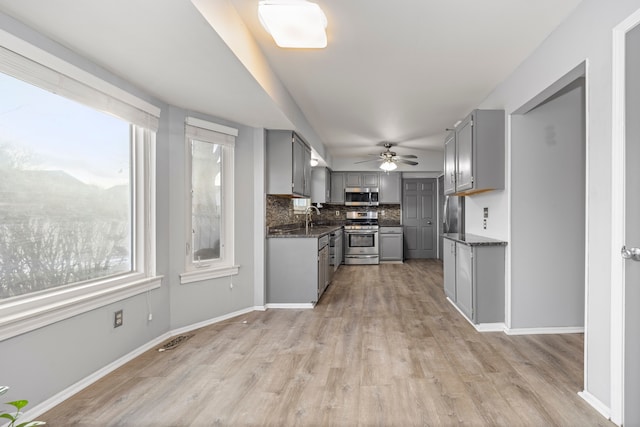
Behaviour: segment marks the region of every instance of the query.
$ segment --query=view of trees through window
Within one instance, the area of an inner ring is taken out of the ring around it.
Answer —
[[[0,298],[3,299],[83,281],[115,275],[132,270],[131,148],[130,123],[89,108],[0,73],[0,191]]]
[[[220,258],[220,242],[222,198],[221,184],[222,146],[207,142],[192,140],[191,146],[192,152],[192,205],[193,261],[197,263],[200,261],[216,259]]]

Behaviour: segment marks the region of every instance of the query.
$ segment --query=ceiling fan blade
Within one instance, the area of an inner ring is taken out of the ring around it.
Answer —
[[[418,156],[411,154],[407,155],[396,155],[395,157],[399,159],[417,159],[418,157]]]
[[[407,160],[399,159],[394,160],[398,163],[402,163],[410,165],[418,165],[418,162]]]
[[[380,161],[383,159],[369,159],[371,160],[366,160],[354,162],[354,164],[364,163],[367,162]]]

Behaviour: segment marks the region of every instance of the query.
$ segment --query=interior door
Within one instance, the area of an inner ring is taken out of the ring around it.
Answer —
[[[424,258],[437,258],[437,227],[436,210],[437,202],[436,179],[432,178],[403,180],[403,198],[402,209],[404,232],[405,258],[409,259]]]
[[[624,268],[625,331],[624,338],[624,396],[623,413],[625,427],[640,425],[640,359],[640,249],[632,255],[632,248],[640,248],[640,174],[637,169],[640,162],[640,94],[640,25],[628,32],[626,38],[626,90],[625,122],[626,126],[625,144],[625,246],[628,252],[622,254],[629,258],[625,261]]]

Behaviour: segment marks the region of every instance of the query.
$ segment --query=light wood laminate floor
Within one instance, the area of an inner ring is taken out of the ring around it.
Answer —
[[[195,331],[195,336],[172,351],[148,351],[42,416],[49,426],[413,426],[477,425],[481,426],[612,426],[576,394],[583,389],[583,339],[582,334],[522,336],[508,336],[503,333],[479,333],[446,301],[442,288],[442,264],[435,260],[413,260],[405,263],[374,266],[342,266],[315,310],[273,310],[254,312]]]

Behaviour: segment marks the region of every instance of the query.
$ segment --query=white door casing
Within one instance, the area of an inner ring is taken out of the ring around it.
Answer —
[[[626,241],[626,211],[627,207],[626,192],[626,175],[627,169],[625,164],[626,154],[626,85],[626,43],[628,33],[640,24],[640,10],[638,10],[613,29],[612,112],[612,178],[611,271],[611,420],[618,425],[631,424],[639,420],[625,420],[625,402],[631,402],[632,396],[625,396],[625,373],[628,368],[625,364],[625,336],[628,332],[627,325],[625,270],[626,264],[634,261],[625,261],[621,255],[621,249],[626,243],[630,246],[640,245],[640,242]]]

